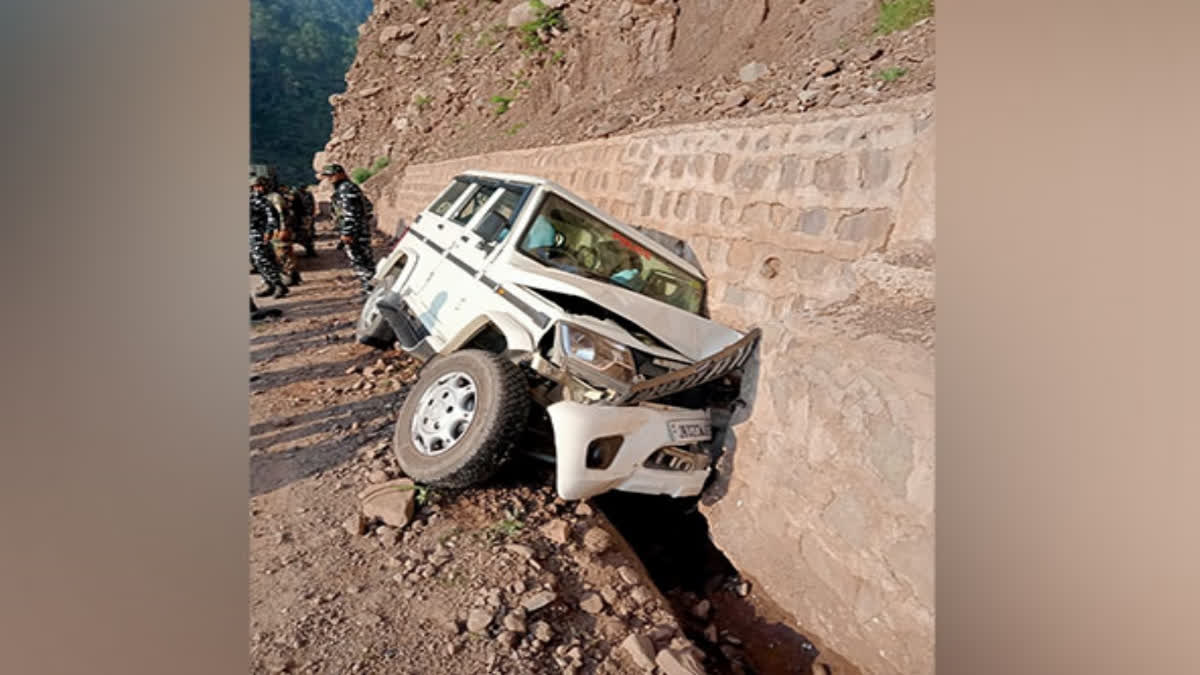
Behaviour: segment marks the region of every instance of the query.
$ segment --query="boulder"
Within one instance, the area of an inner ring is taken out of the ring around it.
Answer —
[[[388,525],[397,528],[404,528],[412,519],[415,507],[416,487],[411,479],[403,478],[370,486],[358,495],[363,515],[368,518],[378,518]]]

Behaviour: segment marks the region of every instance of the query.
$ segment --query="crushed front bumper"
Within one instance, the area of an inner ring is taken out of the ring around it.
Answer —
[[[612,489],[649,494],[662,494],[678,497],[693,496],[700,493],[711,471],[707,455],[701,452],[686,452],[702,439],[697,432],[711,436],[711,421],[707,411],[644,403],[639,405],[613,407],[564,401],[546,407],[553,426],[556,449],[556,490],[563,499],[583,499]],[[588,467],[589,445],[610,437],[620,437],[620,444],[613,455]],[[646,462],[660,456],[663,448],[672,455],[694,457],[696,461],[684,460],[685,469],[649,467]]]

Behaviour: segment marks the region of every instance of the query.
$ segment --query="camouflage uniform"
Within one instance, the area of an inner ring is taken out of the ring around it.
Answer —
[[[279,214],[265,196],[252,190],[250,197],[250,216],[249,241],[251,260],[266,285],[257,295],[262,296],[270,295],[273,291],[278,298],[287,295],[288,290],[281,277],[279,266],[265,237],[279,229]],[[251,185],[263,185],[262,179],[251,179]]]
[[[314,199],[310,191],[306,188],[293,188],[293,195],[295,202],[295,208],[298,213],[297,238],[297,243],[304,247],[306,257],[316,257],[315,242],[315,232]]]
[[[374,273],[374,264],[371,248],[371,237],[367,202],[360,188],[349,179],[343,179],[335,183],[331,204],[339,236],[348,237],[352,239],[345,247],[355,273],[359,279],[364,294],[370,292],[370,286]],[[332,169],[328,166],[326,172]]]
[[[280,264],[283,274],[287,276],[291,284],[295,285],[301,282],[296,258],[292,244],[295,238],[294,220],[295,213],[287,196],[288,186],[280,185],[266,197],[280,214],[280,226],[271,237],[275,255]]]

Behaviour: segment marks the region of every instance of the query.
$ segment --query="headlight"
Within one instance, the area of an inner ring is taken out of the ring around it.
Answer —
[[[568,370],[573,370],[582,378],[595,383],[611,387],[623,392],[627,391],[633,380],[636,368],[632,354],[628,348],[595,333],[567,323],[559,323],[559,345],[566,358]]]

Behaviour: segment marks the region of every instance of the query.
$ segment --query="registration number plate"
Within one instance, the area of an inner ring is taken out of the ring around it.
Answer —
[[[704,441],[711,439],[711,427],[708,423],[689,421],[670,421],[668,424],[670,434],[673,441],[677,443],[686,443]]]

